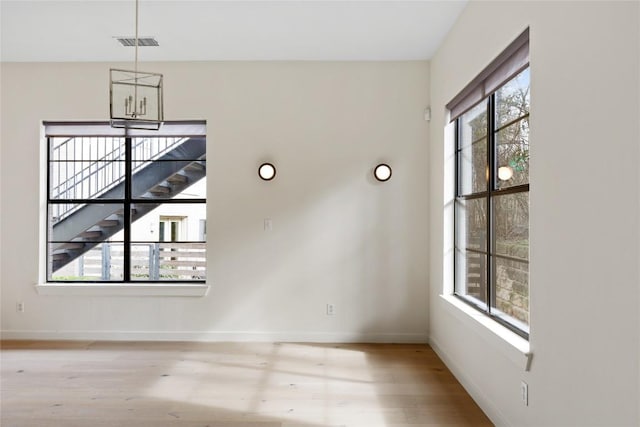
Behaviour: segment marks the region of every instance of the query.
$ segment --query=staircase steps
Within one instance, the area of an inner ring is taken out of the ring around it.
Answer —
[[[105,219],[100,221],[96,224],[99,226],[105,228],[115,227],[119,225],[119,221],[118,220],[110,219]]]
[[[171,188],[166,186],[159,185],[149,190],[150,193],[156,195],[166,195],[171,193]]]
[[[119,209],[115,211],[115,214],[122,217],[123,215],[124,217],[124,209]],[[132,208],[131,211],[131,215],[134,216],[136,215],[137,211],[137,209],[136,208]]]
[[[63,261],[69,258],[70,256],[69,254],[65,252],[60,252],[62,253],[54,253],[52,256],[53,261]]]
[[[200,161],[196,161],[196,162],[191,163],[184,169],[188,170],[203,171],[206,169],[205,165],[201,162]]]
[[[187,183],[188,179],[188,177],[184,175],[180,174],[175,174],[167,179],[168,182],[173,184],[174,183],[180,183],[182,184]]]
[[[99,230],[94,230],[96,231],[90,230],[92,231],[86,231],[79,234],[79,237],[86,239],[95,239],[101,237],[103,233]]]
[[[85,243],[81,242],[66,242],[68,243],[63,243],[57,248],[62,249],[68,249],[66,250],[73,249],[82,249],[85,247]]]

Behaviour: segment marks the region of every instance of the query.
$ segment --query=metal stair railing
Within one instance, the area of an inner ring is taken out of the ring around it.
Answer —
[[[119,184],[124,180],[125,162],[125,149],[123,137],[71,137],[54,147],[51,153],[50,162],[54,167],[51,171],[50,179],[54,180],[55,184],[51,191],[51,199],[94,199],[105,193]],[[132,154],[132,172],[134,173],[142,169],[154,160],[186,141],[187,137],[159,137],[143,138],[139,137],[133,139]],[[67,217],[85,205],[69,203],[52,205],[53,210],[52,215],[56,223]],[[85,144],[86,140],[90,140],[90,144]],[[80,171],[76,169],[80,163]],[[98,157],[97,161],[91,158]]]

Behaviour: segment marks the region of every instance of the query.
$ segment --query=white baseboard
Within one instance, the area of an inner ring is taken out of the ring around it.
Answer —
[[[58,331],[36,330],[2,330],[0,334],[0,338],[4,340],[74,340],[107,341],[190,341],[213,342],[302,342],[325,343],[427,343],[427,334],[415,333],[336,333],[314,332],[273,332],[251,331],[90,331],[76,330]]]
[[[486,395],[478,385],[465,374],[465,370],[452,359],[439,345],[437,340],[432,335],[429,339],[429,345],[436,353],[466,390],[473,399],[480,407],[483,411],[496,426],[508,426],[510,425],[504,416],[498,408]]]

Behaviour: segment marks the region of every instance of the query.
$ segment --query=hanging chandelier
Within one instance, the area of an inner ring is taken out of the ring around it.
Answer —
[[[138,50],[139,44],[138,29],[139,1],[135,0],[135,55],[134,70],[110,69],[110,118],[111,126],[115,128],[121,128],[155,130],[159,130],[163,121],[163,75],[158,73],[143,72],[138,70]]]

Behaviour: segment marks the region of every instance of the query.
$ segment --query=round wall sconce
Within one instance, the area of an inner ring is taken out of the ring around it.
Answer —
[[[260,178],[266,181],[272,180],[275,177],[276,173],[276,169],[274,165],[270,163],[264,163],[259,166],[258,171]]]
[[[383,163],[376,166],[374,170],[374,176],[377,180],[382,182],[386,181],[390,179],[392,174],[392,170],[390,166],[386,164]]]

